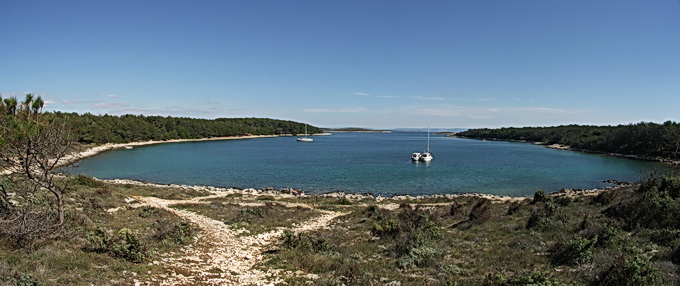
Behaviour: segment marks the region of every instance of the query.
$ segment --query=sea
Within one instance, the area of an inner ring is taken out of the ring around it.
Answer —
[[[339,191],[350,193],[368,193],[387,196],[404,194],[417,195],[477,193],[512,196],[531,196],[537,191],[553,192],[565,189],[590,189],[612,186],[607,180],[637,182],[653,173],[664,174],[674,172],[677,168],[666,164],[621,158],[612,156],[551,149],[528,143],[489,141],[456,138],[432,134],[429,139],[430,149],[434,158],[431,162],[412,162],[410,157],[413,152],[423,152],[428,147],[428,132],[396,132],[386,133],[354,132],[339,132],[328,136],[314,136],[314,142],[297,142],[295,137],[283,137],[159,144],[109,151],[81,161],[75,166],[65,171],[75,174],[82,174],[102,179],[125,179],[166,184],[206,185],[219,187],[297,189],[310,193],[321,193]]]

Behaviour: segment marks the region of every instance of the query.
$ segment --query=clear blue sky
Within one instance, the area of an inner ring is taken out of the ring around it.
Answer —
[[[326,127],[351,126],[381,128],[412,127],[452,128],[457,127],[544,126],[567,124],[623,124],[644,121],[680,121],[680,0],[580,0],[558,1],[534,0],[398,1],[349,0],[335,1],[262,0],[170,1],[166,0],[62,1],[4,0],[0,2],[0,92],[3,97],[36,93],[47,101],[47,110],[101,114],[138,114],[206,118],[229,117],[265,117],[294,120]]]

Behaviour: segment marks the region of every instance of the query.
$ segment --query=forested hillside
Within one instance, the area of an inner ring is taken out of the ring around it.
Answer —
[[[547,144],[558,144],[567,145],[575,149],[599,152],[604,152],[647,157],[660,157],[675,160],[680,159],[680,124],[672,121],[667,121],[661,124],[643,122],[635,124],[612,126],[586,126],[572,125],[552,127],[533,127],[489,129],[473,129],[456,134],[459,136],[469,138],[507,140],[522,140]]]
[[[305,124],[297,122],[264,118],[220,118],[211,120],[207,119],[182,118],[157,116],[129,115],[118,116],[69,113],[57,112],[53,113],[46,113],[46,116],[54,117],[64,122],[76,132],[78,143],[123,143],[137,141],[204,138],[243,135],[249,134],[254,135],[270,135],[297,134],[305,132]],[[319,133],[323,130],[313,126],[308,126],[308,133]]]

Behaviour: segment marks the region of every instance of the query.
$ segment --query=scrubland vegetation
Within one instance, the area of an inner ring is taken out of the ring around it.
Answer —
[[[680,177],[651,177],[641,184],[605,191],[596,196],[572,196],[537,192],[533,198],[499,201],[473,197],[461,197],[434,202],[414,199],[407,203],[397,200],[376,201],[310,196],[294,199],[271,196],[234,195],[192,204],[177,204],[173,208],[190,211],[221,221],[229,227],[242,230],[240,236],[246,237],[274,229],[285,229],[277,242],[265,248],[265,261],[256,266],[263,269],[276,268],[288,270],[284,280],[290,285],[463,285],[674,285],[680,282],[680,231],[677,219],[680,215]],[[50,285],[127,284],[136,279],[143,281],[164,273],[163,265],[155,262],[160,256],[181,255],[180,247],[192,243],[200,228],[166,211],[151,207],[133,207],[125,201],[132,197],[166,193],[166,198],[185,199],[206,194],[199,191],[104,183],[80,176],[68,179],[72,187],[66,198],[66,221],[60,235],[35,243],[29,248],[6,236],[0,237],[0,276],[6,285]],[[298,233],[288,230],[294,223],[302,223],[317,215],[320,209],[345,212],[323,229]]]
[[[183,247],[196,244],[206,230],[176,214],[180,211],[192,213],[238,231],[240,238],[251,238],[264,233],[280,233],[279,237],[262,250],[265,259],[255,266],[262,269],[281,269],[282,284],[301,285],[679,285],[680,278],[680,177],[671,175],[652,175],[637,184],[606,190],[594,196],[570,193],[545,194],[539,191],[531,198],[499,200],[470,196],[400,200],[350,199],[345,197],[314,195],[299,197],[240,193],[215,197],[201,189],[162,187],[137,184],[111,184],[83,176],[68,177],[57,174],[55,161],[73,149],[72,142],[85,138],[52,115],[42,114],[40,101],[28,96],[22,104],[11,100],[1,108],[10,115],[0,117],[0,169],[6,171],[0,177],[0,285],[129,285],[141,281],[162,281],[170,270],[175,273],[182,269],[169,269],[159,261],[167,257],[182,257]],[[338,215],[323,227],[297,232],[293,228],[331,211]],[[137,204],[135,198],[154,197],[176,201],[169,209]],[[674,158],[675,154],[665,147],[661,154]],[[226,270],[213,268],[214,275],[223,274]],[[115,137],[124,140],[136,140],[142,137]],[[663,128],[675,128],[676,123],[666,123]],[[230,272],[229,277],[238,277],[242,273]],[[151,117],[139,117],[133,120],[146,120]]]

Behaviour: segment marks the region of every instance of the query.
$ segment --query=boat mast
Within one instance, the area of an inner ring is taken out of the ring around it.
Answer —
[[[430,129],[428,126],[428,134],[427,149],[427,153],[430,153]]]

